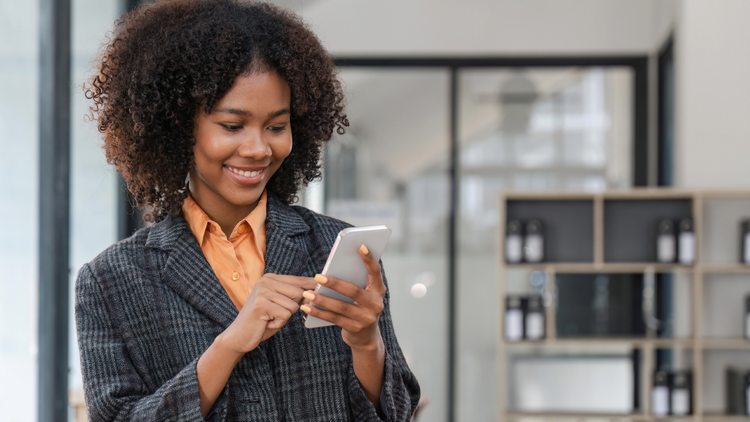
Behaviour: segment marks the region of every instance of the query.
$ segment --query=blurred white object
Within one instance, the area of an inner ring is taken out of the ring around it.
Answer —
[[[660,417],[667,416],[669,412],[669,388],[666,386],[654,386],[652,393],[652,415],[656,417]]]
[[[668,374],[664,371],[656,371],[654,374],[654,380],[652,394],[652,415],[656,417],[663,417],[669,415],[669,403],[670,399]]]
[[[528,301],[527,311],[525,317],[525,338],[528,340],[540,340],[544,338],[545,334],[543,309],[541,297],[531,297]]]
[[[673,224],[671,220],[665,219],[660,222],[658,227],[657,244],[657,262],[670,263],[675,261],[676,257],[676,244]]]
[[[542,314],[537,312],[528,313],[526,317],[526,339],[531,340],[541,340],[544,336],[544,320]]]
[[[695,260],[695,236],[692,219],[687,218],[680,221],[678,243],[678,263],[686,265],[693,264]]]
[[[685,389],[674,389],[671,395],[672,415],[677,416],[684,416],[689,414],[689,404],[690,400],[689,395],[689,390]]]
[[[690,394],[690,379],[684,374],[678,373],[673,376],[671,395],[671,415],[676,416],[685,416],[690,414],[690,405],[691,401]]]
[[[538,220],[532,220],[527,225],[524,246],[524,258],[526,262],[534,263],[541,262],[544,258],[544,242],[541,224]]]
[[[521,262],[523,255],[522,227],[520,221],[515,220],[508,222],[505,249],[507,263],[517,263]]]
[[[630,356],[518,356],[510,367],[513,371],[509,389],[512,393],[511,400],[511,407],[514,411],[525,412],[554,412],[628,414],[633,411],[634,382],[633,377],[633,364]]]
[[[505,328],[506,338],[509,341],[518,341],[522,340],[523,336],[523,312],[519,309],[511,309],[506,312],[506,324]]]
[[[520,298],[511,296],[506,299],[505,326],[505,336],[507,341],[519,341],[523,339],[523,313]]]
[[[695,259],[695,236],[693,232],[688,232],[686,233],[680,233],[679,238],[679,263],[688,265],[694,263]]]

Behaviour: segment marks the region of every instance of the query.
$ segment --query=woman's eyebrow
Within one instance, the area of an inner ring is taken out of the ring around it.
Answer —
[[[247,117],[251,115],[252,114],[248,111],[240,109],[230,108],[222,108],[215,111],[218,113],[224,113],[238,115],[243,117]]]
[[[282,115],[291,114],[290,108],[285,108],[271,113],[270,112],[269,117],[277,117]]]
[[[248,117],[252,115],[252,113],[248,111],[242,109],[230,108],[222,108],[215,111],[218,113],[225,113],[237,115],[243,117]],[[290,114],[291,112],[289,108],[285,108],[283,109],[269,113],[269,117],[276,117],[287,114]]]

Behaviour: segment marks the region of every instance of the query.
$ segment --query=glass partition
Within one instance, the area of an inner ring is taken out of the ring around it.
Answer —
[[[450,195],[449,157],[450,151],[449,110],[449,72],[442,69],[369,69],[347,68],[340,73],[346,89],[347,111],[351,125],[346,135],[334,137],[327,148],[325,172],[325,202],[327,214],[356,225],[386,224],[394,231],[382,259],[388,280],[391,296],[391,310],[397,335],[408,364],[417,377],[422,388],[422,397],[431,400],[420,416],[421,420],[439,421],[446,420],[447,404],[447,311],[448,255]]]
[[[35,421],[37,412],[37,337],[38,233],[39,113],[39,53],[38,2],[0,2],[0,39],[5,40],[0,45],[0,143],[2,150],[0,161],[0,219],[4,223],[0,234],[0,341],[0,394],[0,407],[4,419],[25,422]]]
[[[121,0],[74,0],[72,4],[72,16],[71,123],[71,193],[70,250],[71,270],[70,274],[69,379],[69,390],[74,391],[82,390],[82,379],[80,369],[80,358],[74,318],[75,281],[82,265],[90,261],[105,249],[117,241],[118,191],[120,187],[114,168],[106,163],[101,135],[96,128],[96,124],[85,117],[91,104],[84,96],[81,85],[95,72],[95,59],[108,31],[113,29],[115,20],[120,14]],[[68,420],[75,420],[73,408]]]
[[[597,191],[630,187],[633,140],[633,70],[625,67],[552,67],[548,68],[503,68],[461,69],[458,74],[459,192],[458,206],[457,265],[458,317],[457,326],[457,420],[497,420],[497,343],[500,330],[498,308],[504,294],[497,290],[499,194],[506,191],[557,190]]]

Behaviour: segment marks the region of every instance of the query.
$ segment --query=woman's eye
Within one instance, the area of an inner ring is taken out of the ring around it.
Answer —
[[[273,132],[276,133],[278,133],[283,131],[286,129],[287,125],[283,125],[281,126],[270,126],[268,129]]]
[[[235,125],[221,124],[222,127],[227,130],[231,132],[235,132],[240,130],[243,127],[240,125]]]

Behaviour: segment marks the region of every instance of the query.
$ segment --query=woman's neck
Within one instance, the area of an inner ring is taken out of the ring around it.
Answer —
[[[255,209],[259,202],[260,198],[252,204],[248,205],[239,205],[233,204],[211,190],[207,188],[201,188],[202,184],[189,183],[189,191],[193,199],[212,221],[216,222],[221,228],[226,237],[229,238],[237,224],[250,214]]]

